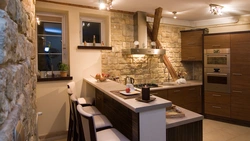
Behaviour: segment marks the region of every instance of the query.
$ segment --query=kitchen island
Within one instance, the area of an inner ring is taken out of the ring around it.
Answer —
[[[166,135],[166,131],[168,124],[166,124],[166,108],[172,105],[171,101],[155,96],[150,96],[157,99],[148,103],[140,102],[132,98],[125,99],[111,92],[112,91],[118,91],[125,90],[126,86],[110,80],[103,82],[98,82],[93,78],[84,78],[83,88],[85,89],[86,93],[90,94],[96,98],[96,106],[111,122],[115,128],[116,128],[131,140],[134,141],[150,141],[154,140],[161,141],[167,141]],[[187,123],[176,120],[176,122],[172,122],[171,125],[179,126]],[[197,121],[202,121],[202,115],[199,119],[195,119],[193,122]]]

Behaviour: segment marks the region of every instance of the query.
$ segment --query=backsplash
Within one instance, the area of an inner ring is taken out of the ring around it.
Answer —
[[[168,70],[167,70],[160,55],[149,55],[142,57],[134,57],[131,55],[125,55],[121,53],[121,49],[126,49],[134,47],[134,27],[133,14],[119,13],[112,13],[111,20],[111,39],[112,51],[102,51],[102,71],[111,75],[109,76],[118,76],[121,83],[125,83],[124,79],[127,75],[134,78],[136,83],[161,83],[168,80]],[[181,36],[180,31],[185,29],[185,27],[169,25],[165,24],[161,24],[159,29],[159,33],[158,38],[162,45],[162,48],[166,50],[166,53],[176,72],[188,73],[184,77],[188,80],[194,79],[197,80],[202,80],[202,62],[181,62]],[[148,45],[150,45],[150,40],[148,37]]]

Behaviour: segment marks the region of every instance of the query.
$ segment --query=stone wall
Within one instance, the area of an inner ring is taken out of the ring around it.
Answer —
[[[36,82],[35,66],[36,62],[35,37],[36,37],[35,32],[35,0],[1,0],[0,3],[0,141],[12,141],[14,137],[13,133],[18,122],[22,125],[21,127],[24,132],[25,140],[30,140],[31,136],[35,135],[36,128],[35,124],[36,114],[35,96]]]
[[[133,43],[134,41],[134,25],[133,14],[121,13],[112,13],[111,20],[111,44],[113,48],[112,51],[102,51],[102,71],[111,75],[112,76],[119,76],[121,83],[124,83],[124,79],[127,75],[131,77],[135,78],[136,83],[162,83],[168,79],[168,71],[162,60],[162,56],[156,56],[158,55],[139,57],[132,57],[132,55],[123,55],[120,50],[134,47]],[[162,45],[162,49],[166,49],[166,53],[176,72],[185,72],[188,74],[184,77],[189,80],[191,79],[202,80],[202,63],[196,62],[181,62],[181,36],[180,31],[186,29],[183,27],[164,24],[161,24],[159,30],[158,38]],[[148,45],[150,45],[150,39],[148,39]]]

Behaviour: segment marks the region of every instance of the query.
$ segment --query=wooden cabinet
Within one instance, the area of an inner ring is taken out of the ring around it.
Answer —
[[[200,30],[195,30],[181,31],[181,55],[182,61],[202,61],[202,57],[203,47],[202,49],[203,43],[203,34],[207,32],[207,30],[203,29],[198,29]]]
[[[100,112],[103,113],[103,94],[100,90],[96,89],[95,98],[95,105],[97,109],[99,109]]]
[[[230,34],[207,34],[209,35],[204,35],[204,49],[208,49],[221,48],[230,48]]]
[[[172,101],[172,103],[187,109],[192,111],[194,112],[201,113],[201,87],[199,86],[194,86],[190,87],[186,87],[173,89],[169,89],[168,92],[168,100]]]
[[[230,118],[230,94],[226,93],[214,92],[205,92],[205,114],[215,115],[217,116],[226,117]]]
[[[201,86],[192,86],[190,87],[185,87],[169,89],[153,91],[151,93],[162,98],[166,99],[170,101],[175,105],[177,105],[181,107],[185,108],[194,112],[200,113],[202,112],[201,103]]]
[[[231,118],[241,120],[250,121],[250,116],[249,111],[250,113],[250,107],[249,103],[250,99],[250,69],[250,54],[249,56],[250,48],[250,32],[244,32],[242,33],[232,33],[231,36]]]

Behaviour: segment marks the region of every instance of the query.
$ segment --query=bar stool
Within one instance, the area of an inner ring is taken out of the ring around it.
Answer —
[[[70,108],[69,123],[68,128],[68,132],[67,141],[71,141],[72,137],[73,137],[74,140],[77,140],[78,138],[78,134],[79,132],[77,128],[78,128],[77,124],[77,120],[75,115],[74,110],[70,97],[72,95],[74,95],[74,100],[74,101],[78,101],[81,105],[86,106],[85,109],[87,111],[93,114],[102,114],[94,107],[88,107],[93,104],[94,100],[93,98],[88,97],[82,98],[78,98],[75,96],[76,93],[75,82],[73,81],[69,83],[68,82],[67,87],[68,95]]]
[[[79,103],[83,105],[91,105],[89,106],[93,105],[94,101],[94,98],[89,97],[86,97],[82,98],[78,98]],[[72,81],[68,83],[67,82],[68,94],[76,94],[76,90],[75,83],[76,82]]]
[[[80,115],[77,110],[77,106],[78,104],[76,96],[73,94],[70,96],[72,108],[74,114],[75,124],[74,123],[75,129],[74,136],[74,140],[83,141],[84,141],[84,132],[82,127],[82,123],[81,120]],[[88,112],[95,116],[95,121],[96,121],[95,125],[97,128],[97,130],[100,130],[112,127],[112,125],[107,118],[103,115],[101,115],[101,114],[95,106],[83,106],[80,104],[79,104],[83,110]]]
[[[78,104],[77,106],[77,110],[81,118],[83,130],[84,130],[84,136],[86,141],[129,141],[129,139],[128,139],[116,129],[114,128],[108,128],[101,130],[98,131],[97,129],[96,122],[97,122],[95,116],[99,116],[97,115],[93,115],[84,111],[84,110],[81,105]]]

